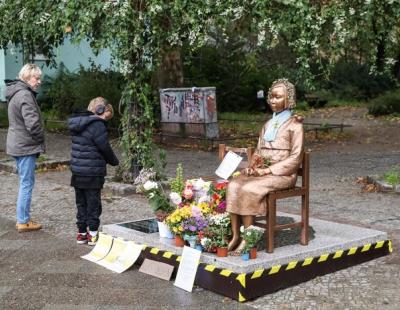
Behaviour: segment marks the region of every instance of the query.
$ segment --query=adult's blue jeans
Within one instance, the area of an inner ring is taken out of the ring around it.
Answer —
[[[15,156],[16,164],[19,177],[19,190],[17,204],[17,223],[21,224],[26,223],[30,220],[30,213],[31,201],[32,193],[35,181],[35,168],[37,156],[35,155],[30,155],[26,156]]]

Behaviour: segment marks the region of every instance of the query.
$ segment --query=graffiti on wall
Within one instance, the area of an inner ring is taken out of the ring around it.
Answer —
[[[205,88],[192,88],[166,89],[160,90],[161,118],[161,122],[192,123],[210,123],[217,122],[217,114],[215,90],[214,86]]]

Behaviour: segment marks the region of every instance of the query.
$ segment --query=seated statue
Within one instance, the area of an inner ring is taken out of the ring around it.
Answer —
[[[245,241],[240,239],[240,226],[242,225],[246,228],[254,223],[255,216],[266,213],[266,204],[265,197],[271,191],[290,188],[296,186],[297,172],[302,160],[304,144],[304,135],[302,118],[292,115],[291,110],[296,106],[295,87],[286,79],[279,79],[273,83],[268,92],[267,101],[273,112],[273,117],[263,127],[260,134],[256,150],[250,161],[250,167],[241,171],[241,175],[231,180],[228,185],[226,198],[227,210],[230,214],[233,237],[228,246],[228,250],[234,255],[239,255],[245,246]]]

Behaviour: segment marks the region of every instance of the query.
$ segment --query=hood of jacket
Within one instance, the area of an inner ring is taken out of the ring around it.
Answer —
[[[37,93],[26,83],[22,81],[17,79],[18,80],[6,80],[6,85],[5,96],[8,102],[9,102],[16,93],[21,90],[27,90],[31,92],[36,96]]]
[[[106,121],[102,119],[91,112],[89,111],[84,111],[80,112],[77,112],[70,117],[68,121],[68,130],[73,134],[77,134],[85,130],[91,123],[101,121],[101,122],[105,122]]]

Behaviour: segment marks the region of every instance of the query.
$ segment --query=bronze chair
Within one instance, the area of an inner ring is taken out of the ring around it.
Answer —
[[[279,190],[271,192],[266,196],[266,215],[256,217],[255,221],[255,225],[260,227],[265,228],[266,252],[271,253],[274,251],[274,235],[275,231],[290,228],[301,227],[301,232],[300,243],[303,245],[307,245],[309,240],[309,232],[308,228],[309,224],[309,184],[310,180],[309,171],[309,152],[304,152],[302,163],[297,173],[302,179],[301,186],[296,186],[292,188],[283,190]],[[276,223],[276,200],[286,198],[295,197],[297,196],[301,196],[301,221],[293,223],[278,225]],[[265,221],[265,223],[261,223],[260,220]]]

